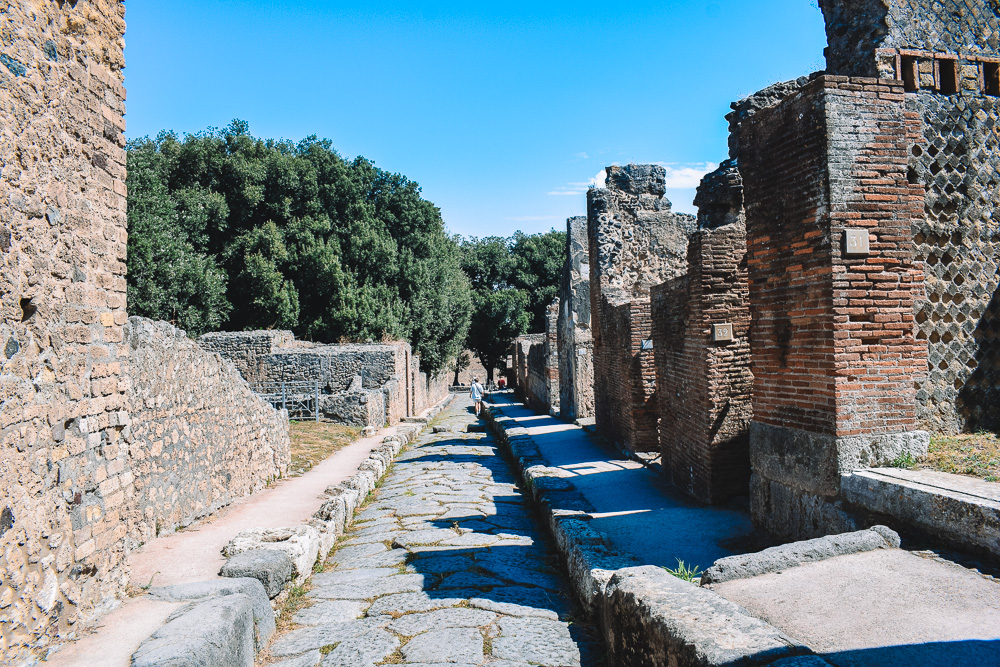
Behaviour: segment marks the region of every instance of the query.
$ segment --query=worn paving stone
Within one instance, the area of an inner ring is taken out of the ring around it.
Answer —
[[[383,661],[399,648],[400,642],[397,637],[381,629],[378,629],[343,641],[332,650],[321,663],[323,667],[371,667]]]
[[[450,608],[431,612],[405,615],[389,624],[389,629],[401,635],[412,636],[437,629],[459,627],[474,628],[488,625],[497,619],[497,615],[489,611],[465,608]]]
[[[492,655],[503,659],[529,661],[534,664],[550,667],[571,667],[580,665],[581,656],[579,648],[573,639],[566,624],[539,618],[504,618],[499,621],[500,636],[493,640]]]
[[[297,624],[307,626],[328,625],[352,621],[361,617],[369,605],[367,602],[359,600],[328,600],[313,605],[297,612],[293,617],[293,621]]]
[[[361,511],[322,574],[313,575],[310,596],[316,604],[298,612],[293,621],[308,626],[286,633],[274,642],[276,658],[300,657],[304,664],[314,665],[321,648],[323,667],[366,666],[401,660],[412,667],[482,667],[572,666],[590,664],[588,630],[577,623],[570,634],[568,592],[547,539],[509,468],[487,434],[465,432],[465,426],[475,420],[460,399],[436,423],[449,430],[423,434],[399,456],[369,506]]]
[[[409,662],[426,662],[433,660],[449,663],[467,663],[478,664],[484,660],[484,640],[479,630],[474,628],[447,628],[438,630],[432,630],[414,637],[402,649],[402,656]]]
[[[293,656],[351,639],[388,625],[393,619],[388,616],[375,616],[344,623],[337,623],[329,625],[309,627],[293,630],[274,641],[270,649],[271,655],[277,657]]]
[[[422,612],[454,606],[465,602],[466,598],[444,595],[429,595],[425,592],[418,593],[406,593],[382,597],[375,601],[368,610],[368,614],[405,614],[415,612]],[[443,593],[451,593],[450,590]]]
[[[377,578],[369,578],[354,582],[338,584],[331,584],[317,583],[308,594],[309,598],[366,600],[390,594],[421,591],[424,587],[425,577],[421,574],[397,574],[392,576]]]
[[[498,579],[480,574],[475,572],[458,572],[443,579],[438,585],[438,589],[457,588],[490,588],[504,585],[504,582]]]

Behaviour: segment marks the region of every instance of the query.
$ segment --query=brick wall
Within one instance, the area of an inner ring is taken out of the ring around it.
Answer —
[[[656,432],[655,373],[652,349],[642,350],[642,343],[651,339],[649,288],[686,272],[687,239],[696,227],[694,216],[673,213],[670,202],[665,197],[665,170],[655,165],[608,166],[607,188],[588,190],[588,231],[591,309],[594,350],[594,379],[595,415],[598,432],[612,443],[634,452],[657,452],[659,448]]]
[[[1000,167],[1000,145],[995,128],[1000,122],[1000,8],[988,0],[844,0],[822,2],[829,40],[828,71],[842,75],[862,74],[904,80],[907,108],[921,123],[920,132],[910,140],[909,179],[925,186],[923,214],[915,218],[912,230],[917,259],[923,265],[925,297],[915,301],[918,338],[928,344],[927,374],[917,390],[917,416],[922,425],[940,433],[1000,428],[1000,411],[991,408],[1000,401],[1000,237],[996,232],[995,210],[1000,197],[1000,184],[994,176]]]
[[[789,507],[812,504],[803,497],[835,499],[843,470],[887,463],[902,451],[926,447],[926,435],[916,434],[916,385],[923,380],[926,366],[926,346],[914,336],[914,305],[923,288],[923,275],[913,256],[910,226],[922,211],[923,187],[907,182],[907,158],[920,129],[918,119],[906,112],[901,84],[874,79],[820,76],[773,108],[760,111],[740,126],[740,166],[745,186],[754,376],[751,448],[754,470],[752,502],[755,520],[775,532],[796,537],[830,529],[832,523],[815,520],[806,513],[789,516]],[[845,254],[847,230],[861,230],[870,236],[871,252],[866,257]]]
[[[122,439],[128,423],[122,328],[126,320],[125,279],[126,230],[123,59],[124,4],[110,0],[58,3],[47,0],[22,0],[6,4],[0,28],[0,100],[4,121],[0,133],[0,222],[0,343],[4,353],[0,360],[0,618],[0,662],[26,659],[29,646],[43,647],[52,639],[70,636],[82,621],[113,602],[127,581],[121,493],[110,488],[130,485]]]
[[[617,447],[633,452],[658,452],[656,381],[654,352],[650,344],[652,335],[651,304],[648,298],[615,305],[604,299],[600,307],[603,353],[594,356],[596,422],[600,433]]]
[[[567,237],[566,258],[560,281],[560,306],[557,327],[557,343],[559,366],[559,407],[561,416],[568,419],[591,418],[594,413],[593,339],[591,331],[589,273],[589,244],[587,236],[587,218],[579,216],[567,219]]]
[[[749,435],[753,378],[750,370],[749,303],[746,260],[746,233],[742,213],[742,182],[733,164],[727,164],[705,178],[698,190],[699,230],[691,238],[688,250],[688,274],[653,288],[651,296],[659,414],[659,433],[663,470],[677,487],[703,502],[716,503],[747,494],[750,474]],[[732,341],[713,342],[713,325],[731,325]]]

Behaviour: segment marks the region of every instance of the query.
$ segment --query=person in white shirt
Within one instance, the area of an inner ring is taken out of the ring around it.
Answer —
[[[474,377],[470,390],[470,397],[474,402],[476,416],[481,416],[482,404],[482,400],[484,392],[484,388],[479,382],[478,377]]]

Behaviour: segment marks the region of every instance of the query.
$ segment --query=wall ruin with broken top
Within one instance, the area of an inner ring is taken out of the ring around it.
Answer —
[[[925,295],[914,305],[919,339],[928,343],[927,374],[917,390],[917,416],[924,427],[945,433],[1000,428],[1000,411],[990,409],[1000,401],[1000,234],[995,212],[1000,196],[1000,140],[996,129],[1000,124],[1000,6],[984,0],[894,0],[857,2],[821,2],[827,22],[829,71],[836,74],[873,76],[903,81],[906,110],[920,119],[920,131],[909,139],[909,181],[924,185],[924,214],[915,218],[912,228],[917,260],[923,265]]]
[[[652,345],[649,293],[652,286],[683,274],[686,270],[687,241],[697,226],[694,216],[674,213],[665,195],[665,169],[655,165],[629,165],[607,167],[606,188],[589,190],[588,195],[588,232],[592,331],[594,343],[594,380],[595,414],[598,432],[615,445],[631,452],[655,452],[659,450],[655,401],[655,372]]]
[[[380,427],[398,422],[404,417],[414,415],[426,407],[432,395],[440,394],[441,383],[420,378],[418,358],[412,355],[409,344],[401,341],[373,344],[328,345],[295,340],[290,331],[254,331],[250,332],[214,332],[203,335],[198,342],[204,349],[216,352],[232,362],[253,388],[258,389],[282,383],[318,383],[323,419],[361,427]]]
[[[592,417],[594,412],[593,336],[591,331],[589,273],[589,244],[587,236],[587,217],[580,216],[567,219],[567,235],[566,258],[560,281],[559,299],[560,303],[557,325],[557,349],[559,369],[559,402],[560,416],[572,420]]]
[[[748,494],[750,472],[749,429],[752,416],[752,377],[749,333],[750,323],[742,181],[734,163],[728,162],[702,180],[695,202],[699,209],[699,229],[689,240],[687,274],[652,288],[651,299],[662,470],[677,488],[702,502],[717,503]],[[715,340],[717,327],[722,327],[721,340]]]

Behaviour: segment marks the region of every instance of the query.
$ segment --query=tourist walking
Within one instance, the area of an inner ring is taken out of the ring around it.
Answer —
[[[482,404],[482,400],[484,392],[484,388],[479,382],[478,377],[474,377],[470,390],[470,397],[474,403],[474,408],[476,416],[481,416]]]

